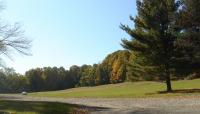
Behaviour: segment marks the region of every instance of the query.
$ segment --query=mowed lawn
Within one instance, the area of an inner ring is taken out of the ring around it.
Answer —
[[[188,80],[176,81],[172,81],[172,86],[175,91],[171,93],[166,93],[164,92],[166,88],[165,83],[157,82],[147,82],[149,81],[143,82],[129,82],[117,84],[112,84],[99,86],[93,87],[86,87],[76,88],[58,91],[42,92],[31,93],[29,94],[30,96],[43,97],[58,97],[62,98],[75,97],[80,97],[107,98],[120,98],[149,97],[156,97],[175,96],[181,96],[196,95],[200,95],[200,79],[196,79],[194,80]]]
[[[0,114],[70,114],[74,111],[74,107],[70,105],[66,104],[58,103],[42,102],[35,102],[19,101],[10,101],[0,100]]]

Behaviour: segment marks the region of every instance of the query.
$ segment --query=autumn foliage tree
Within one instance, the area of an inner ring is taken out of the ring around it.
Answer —
[[[99,76],[96,78],[103,77],[99,79],[103,79],[105,80],[109,83],[116,83],[125,82],[123,81],[127,80],[127,74],[128,70],[127,69],[131,56],[132,56],[130,52],[126,50],[119,50],[117,51],[112,53],[107,56],[102,62],[99,66],[99,69],[98,67],[97,71],[102,73],[96,76]]]

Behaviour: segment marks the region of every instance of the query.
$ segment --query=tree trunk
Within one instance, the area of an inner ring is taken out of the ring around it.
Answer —
[[[167,88],[167,92],[172,92],[171,81],[170,72],[168,67],[166,67],[166,82]]]
[[[171,81],[170,76],[167,76],[166,79],[167,91],[168,92],[172,92]]]

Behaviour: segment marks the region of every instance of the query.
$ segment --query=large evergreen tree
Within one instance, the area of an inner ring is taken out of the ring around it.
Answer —
[[[174,26],[175,24],[175,18],[178,11],[180,2],[176,0],[137,0],[137,6],[138,14],[135,18],[131,17],[130,19],[135,22],[135,28],[133,29],[128,26],[122,25],[121,24],[121,28],[129,34],[132,38],[131,40],[123,39],[122,42],[123,47],[132,51],[134,51],[137,59],[141,59],[142,57],[142,62],[137,62],[140,64],[137,66],[141,66],[145,67],[146,71],[151,71],[156,72],[165,79],[167,86],[167,90],[168,92],[172,91],[171,82],[170,75],[171,77],[171,72],[174,68],[173,69],[174,47],[175,49],[174,42],[176,41],[177,37],[177,33],[178,29]],[[140,69],[143,70],[144,72],[144,69]]]
[[[177,45],[177,58],[179,59],[178,64],[180,69],[176,69],[180,72],[187,74],[195,73],[199,72],[200,64],[200,1],[198,0],[182,0],[183,6],[180,10],[179,15],[179,19],[177,24],[182,31],[181,34],[182,34],[180,38],[178,39],[176,43]]]

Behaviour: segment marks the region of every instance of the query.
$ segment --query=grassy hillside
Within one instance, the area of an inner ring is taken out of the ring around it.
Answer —
[[[153,82],[136,82],[130,83],[130,82],[118,84],[113,84],[100,86],[94,87],[87,87],[77,88],[59,91],[45,92],[40,92],[28,94],[31,96],[44,97],[60,97],[64,98],[71,97],[98,97],[107,98],[115,97],[113,98],[120,97],[158,97],[171,96],[188,95],[195,94],[200,95],[200,90],[198,90],[198,88],[200,89],[200,79],[195,79],[197,80],[193,80],[173,81],[172,84],[174,90],[176,90],[172,93],[168,94],[166,94],[161,91],[165,91],[165,83]]]

